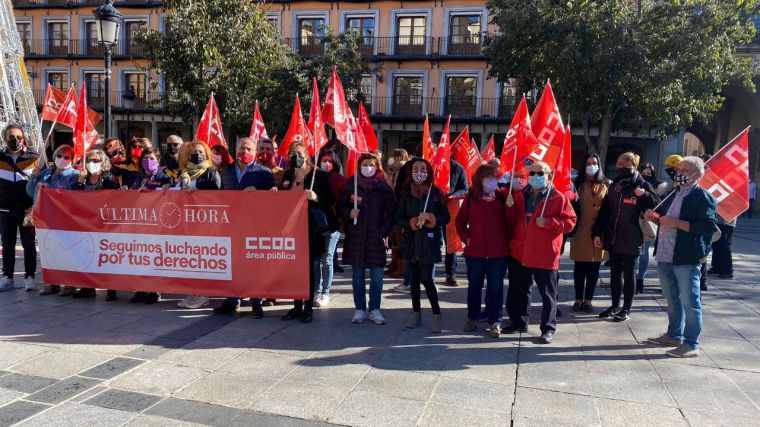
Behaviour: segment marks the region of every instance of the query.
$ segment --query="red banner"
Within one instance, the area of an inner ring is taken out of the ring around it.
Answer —
[[[44,281],[53,284],[135,291],[151,291],[194,295],[284,298],[309,298],[309,254],[306,198],[303,192],[283,192],[197,191],[190,193],[183,191],[151,192],[123,191],[68,191],[42,189],[34,212]],[[267,206],[267,209],[251,209],[251,206]]]
[[[749,208],[748,141],[748,128],[718,151],[706,164],[705,176],[699,181],[699,185],[713,195],[718,203],[717,211],[722,218],[729,222],[737,217]]]

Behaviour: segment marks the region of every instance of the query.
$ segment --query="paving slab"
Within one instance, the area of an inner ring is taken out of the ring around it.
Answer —
[[[226,426],[235,418],[240,414],[240,411],[222,406],[208,404],[208,403],[170,398],[164,400],[146,411],[147,415],[154,415],[177,420],[212,426]]]
[[[17,425],[21,427],[43,426],[78,427],[90,427],[94,426],[103,427],[117,427],[124,424],[136,416],[136,414],[93,406],[70,402],[65,402]]]
[[[514,426],[543,426],[552,425],[575,426],[601,426],[601,422],[595,399],[592,397],[551,391],[537,390],[518,386],[513,414]]]
[[[248,409],[258,412],[319,421],[327,421],[329,416],[347,396],[350,391],[343,389],[337,389],[307,384],[294,383],[286,381],[280,381],[271,387],[260,397]]]
[[[375,393],[362,391],[354,391],[330,414],[328,421],[335,424],[355,426],[416,426],[425,408],[425,403],[420,401],[379,395]]]
[[[0,388],[3,388],[25,393],[33,393],[48,387],[57,382],[56,379],[31,375],[13,373],[9,373],[1,377],[0,378]]]
[[[508,411],[511,406],[514,393],[514,384],[501,384],[492,382],[468,380],[456,378],[445,377],[441,377],[434,391],[430,401],[436,403],[468,407],[490,408],[497,412],[501,412]]]
[[[385,396],[406,399],[422,401],[424,402],[429,400],[439,379],[438,375],[409,372],[390,371],[373,368],[365,375],[355,389],[356,392],[369,392]]]
[[[510,425],[510,417],[508,413],[490,411],[486,408],[468,408],[460,406],[444,405],[430,402],[427,406],[419,423],[423,427],[434,427],[451,425],[474,426],[506,426]]]
[[[48,350],[43,354],[27,361],[14,365],[10,370],[15,372],[61,379],[71,376],[88,369],[105,361],[112,357],[104,354],[78,351],[60,350]]]
[[[685,427],[690,425],[677,408],[649,404],[606,399],[597,399],[596,402],[600,415],[602,425],[606,427],[625,427],[633,425],[638,421],[646,420],[646,424],[650,426],[667,427]]]
[[[26,399],[31,401],[50,404],[57,404],[70,399],[92,388],[101,382],[94,379],[75,376],[65,379],[26,397]]]
[[[277,380],[249,374],[245,371],[234,373],[218,371],[207,375],[173,395],[182,399],[206,402],[214,404],[243,409],[249,407],[255,400],[269,389]]]
[[[131,412],[141,412],[161,401],[162,397],[158,396],[121,390],[115,389],[109,389],[83,402],[88,405],[92,405],[109,409]]]
[[[45,410],[51,407],[49,405],[33,402],[19,400],[0,407],[0,426],[8,426],[13,425]]]
[[[122,374],[144,363],[144,361],[135,359],[121,357],[117,357],[81,373],[80,375],[82,376],[106,380],[106,379],[110,379]]]
[[[155,362],[150,362],[142,365],[121,376],[109,381],[109,385],[113,387],[143,393],[161,395],[168,395],[196,381],[206,375],[205,371],[193,368],[166,364]]]

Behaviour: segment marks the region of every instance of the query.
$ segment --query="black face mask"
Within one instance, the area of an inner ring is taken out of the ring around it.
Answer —
[[[646,182],[651,183],[649,184],[654,184],[656,181],[654,176],[648,176],[642,175],[642,176]]]
[[[667,168],[665,170],[669,177],[672,179],[674,178],[676,173],[675,168]]]
[[[629,178],[633,176],[633,170],[629,168],[618,168],[617,171],[617,178],[620,179],[625,179]]]
[[[190,161],[196,165],[199,165],[205,161],[205,154],[203,153],[192,153],[190,156]]]
[[[12,135],[9,135],[7,139],[6,143],[10,151],[16,151],[19,149],[20,141],[16,136]]]
[[[178,153],[179,151],[179,145],[177,144],[169,144],[168,147],[168,153],[174,155]]]
[[[305,160],[304,156],[298,155],[292,155],[290,158],[290,162],[292,166],[296,169],[303,167]]]

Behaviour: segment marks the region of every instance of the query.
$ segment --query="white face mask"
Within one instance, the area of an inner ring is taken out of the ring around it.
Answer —
[[[332,164],[329,162],[322,162],[320,165],[320,169],[325,172],[330,172],[332,169]]]
[[[55,164],[56,168],[61,169],[67,169],[72,166],[71,165],[71,160],[66,160],[62,158],[56,158],[55,160]]]
[[[101,169],[102,163],[93,163],[87,162],[85,166],[87,172],[94,175],[100,173]]]
[[[363,176],[368,178],[374,176],[376,172],[377,168],[374,166],[362,166],[361,168],[361,172]]]
[[[213,156],[212,154],[212,163],[216,166],[217,166],[221,165],[222,161],[222,157],[223,156],[214,154]]]
[[[392,157],[388,159],[388,166],[393,166],[391,165],[395,164],[395,158]]]

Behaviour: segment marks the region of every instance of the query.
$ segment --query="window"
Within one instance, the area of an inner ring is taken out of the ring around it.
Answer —
[[[136,97],[134,101],[134,107],[143,107],[146,105],[147,95],[147,76],[143,73],[133,72],[135,73],[124,73],[124,89],[131,88],[134,90]]]
[[[17,22],[16,26],[25,53],[28,54],[31,52],[32,44],[32,27],[31,23]]]
[[[451,17],[450,26],[450,34],[448,48],[448,55],[479,55],[481,48],[481,15],[457,15]]]
[[[448,77],[446,80],[446,115],[450,114],[455,116],[468,117],[473,117],[476,113],[476,109],[477,77]]]
[[[324,37],[326,29],[324,18],[303,18],[298,21],[299,39],[299,52],[303,55],[319,55],[324,53],[324,47],[322,43],[322,38]]]
[[[393,114],[407,116],[418,116],[422,115],[423,94],[423,78],[420,76],[400,76],[394,78],[394,87]]]
[[[374,17],[352,17],[347,19],[346,24],[346,31],[354,31],[361,36],[360,41],[361,44],[360,49],[363,56],[371,56],[374,52],[374,36],[375,32],[374,27]]]
[[[96,23],[91,21],[84,23],[84,31],[86,51],[84,53],[87,55],[96,56],[100,57],[104,55],[104,50],[103,46],[99,44]]]
[[[279,33],[280,31],[279,18],[280,17],[271,15],[266,17],[267,21],[274,30]]]
[[[359,91],[361,95],[365,108],[369,114],[372,112],[372,99],[374,84],[374,78],[371,76],[363,76],[360,83],[360,87]]]
[[[104,98],[106,94],[105,85],[105,75],[102,73],[93,72],[85,74],[85,80],[87,87],[87,102],[89,107],[103,107],[104,103]]]
[[[519,92],[519,82],[515,79],[507,79],[507,81],[501,83],[501,90],[499,102],[499,117],[511,117],[514,113]]]
[[[403,55],[421,55],[426,53],[426,17],[400,17],[397,22],[398,34],[397,39],[396,54]]]
[[[47,72],[47,82],[56,88],[60,90],[66,92],[69,86],[68,72]]]
[[[142,56],[142,51],[136,40],[137,35],[146,25],[146,21],[129,21],[125,23],[125,31],[126,39],[124,44],[126,50],[125,54],[134,57],[138,56]]]
[[[69,34],[67,22],[48,22],[48,54],[53,55],[68,55]]]

